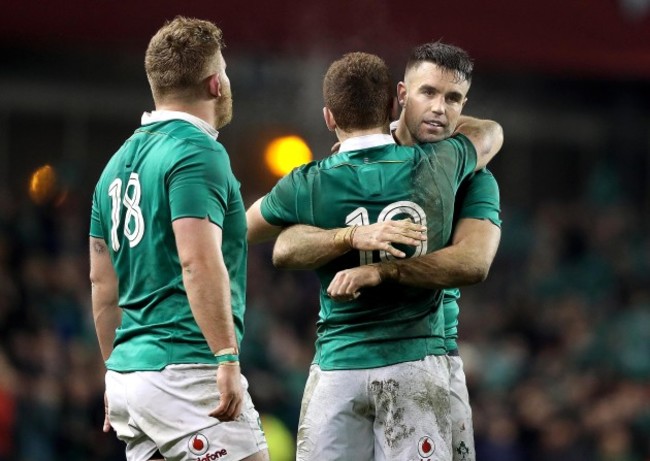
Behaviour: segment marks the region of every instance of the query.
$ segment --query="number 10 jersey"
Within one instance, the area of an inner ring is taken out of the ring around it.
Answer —
[[[429,253],[448,245],[451,233],[455,194],[460,182],[475,170],[477,158],[473,144],[462,134],[440,142],[410,146],[383,143],[357,150],[341,152],[298,168],[280,180],[262,202],[261,211],[265,220],[274,225],[306,224],[328,229],[408,218],[427,226],[427,241],[415,248],[407,247],[400,248],[410,257]],[[423,289],[388,283],[364,290],[361,296],[351,302],[336,302],[327,297],[326,289],[336,273],[347,268],[393,258],[384,252],[365,252],[351,251],[316,270],[321,286],[315,362],[324,370],[371,368],[418,360],[430,355],[445,355],[444,320],[441,307],[442,295],[441,291]]]

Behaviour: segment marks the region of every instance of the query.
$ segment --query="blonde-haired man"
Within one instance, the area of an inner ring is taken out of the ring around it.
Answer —
[[[118,437],[125,442],[128,461],[205,459],[268,460],[267,445],[239,365],[239,349],[243,334],[247,248],[245,210],[238,183],[231,170],[227,151],[217,140],[218,129],[226,125],[232,118],[232,98],[222,51],[224,44],[221,30],[209,21],[179,17],[165,24],[152,38],[146,51],[145,68],[157,110],[143,114],[142,124],[109,161],[97,184],[93,199],[90,230],[90,261],[93,311],[100,348],[107,367],[106,382],[107,413],[104,430],[114,429]]]

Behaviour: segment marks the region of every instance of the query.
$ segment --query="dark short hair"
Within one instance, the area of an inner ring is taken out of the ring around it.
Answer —
[[[471,83],[473,69],[474,65],[472,60],[466,51],[456,46],[444,43],[440,41],[426,43],[418,46],[413,49],[406,65],[406,72],[412,68],[417,66],[423,62],[431,62],[447,70],[454,72],[459,81],[465,81]]]
[[[376,55],[360,52],[347,53],[340,59],[331,64],[324,78],[323,85],[323,93],[325,105],[332,113],[338,126],[347,131],[351,129],[366,129],[380,126],[388,122],[390,115],[393,97],[393,90],[389,68],[383,60]]]

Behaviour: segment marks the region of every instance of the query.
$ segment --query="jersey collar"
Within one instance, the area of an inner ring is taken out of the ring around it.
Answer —
[[[149,112],[144,112],[141,119],[142,125],[171,120],[178,119],[186,121],[192,124],[212,138],[216,140],[218,136],[219,132],[207,122],[195,116],[185,112],[168,110],[156,110]]]
[[[359,136],[347,139],[341,143],[338,152],[355,151],[380,146],[382,145],[395,144],[395,142],[391,135],[385,134],[373,134],[369,135]]]

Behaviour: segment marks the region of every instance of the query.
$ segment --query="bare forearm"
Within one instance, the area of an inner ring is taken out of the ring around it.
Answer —
[[[230,290],[230,282],[221,250],[222,238],[221,228],[206,219],[182,218],[172,222],[174,231],[184,284],[192,313],[210,348],[214,352],[237,346],[231,307]]]
[[[261,210],[262,197],[257,200],[246,212],[247,226],[247,240],[249,244],[254,244],[264,242],[276,238],[282,229],[282,227],[272,225],[266,221],[262,215]]]
[[[112,352],[116,329],[119,327],[121,320],[121,311],[117,304],[117,297],[113,295],[117,291],[111,287],[103,286],[100,284],[93,284],[92,289],[92,295],[93,315],[96,332],[103,360],[106,361]]]
[[[101,353],[105,362],[112,352],[116,330],[121,323],[121,311],[118,305],[119,300],[117,276],[113,268],[106,242],[102,239],[94,237],[89,238],[91,296],[93,317]]]
[[[457,225],[452,245],[422,257],[395,261],[378,265],[381,280],[392,280],[407,285],[434,289],[458,287],[482,282],[487,276],[499,245],[501,232],[499,227],[486,220],[468,219],[461,219]]]
[[[212,351],[216,352],[223,349],[237,346],[231,307],[229,279],[225,266],[221,260],[206,261],[197,262],[183,266],[183,280],[192,312],[196,321]]]
[[[480,255],[475,254],[469,249],[460,252],[456,245],[424,256],[405,260],[395,260],[388,262],[371,264],[340,271],[335,275],[327,289],[327,293],[334,301],[349,301],[361,295],[360,289],[373,287],[387,281],[415,287],[430,289],[439,289],[457,287],[482,281],[485,277],[489,268],[489,263],[478,264],[477,259]]]
[[[295,225],[284,230],[278,238],[274,249],[273,260],[276,267],[291,269],[315,269],[344,254],[351,250],[371,251],[378,250],[383,250],[395,257],[403,258],[406,254],[392,245],[394,243],[416,246],[422,241],[426,239],[426,227],[406,219],[397,221],[390,220],[368,225],[347,227],[328,230],[304,225]]]
[[[481,261],[480,254],[470,251],[461,251],[456,247],[449,247],[421,257],[404,260],[395,260],[390,262],[377,264],[382,281],[390,280],[401,284],[423,288],[435,289],[452,288],[479,283],[487,277],[489,266],[485,261]]]
[[[343,238],[336,238],[342,236],[341,229],[327,230],[305,225],[295,225],[286,228],[281,232],[276,241],[273,252],[273,263],[277,268],[292,269],[312,269],[317,268],[350,251],[351,247]]]

